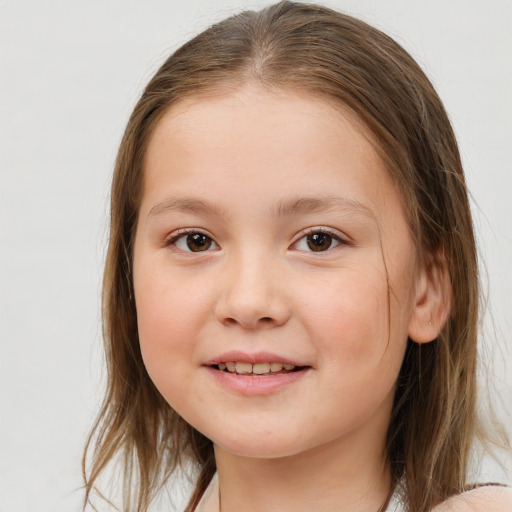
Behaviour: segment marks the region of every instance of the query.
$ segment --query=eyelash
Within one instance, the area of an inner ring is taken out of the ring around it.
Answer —
[[[185,249],[180,249],[176,244],[180,239],[192,235],[201,235],[205,237],[209,240],[218,248],[220,248],[213,238],[206,233],[198,229],[194,229],[182,229],[171,235],[165,242],[165,246],[168,247],[174,246],[179,250],[192,253],[197,252],[206,252],[209,250],[209,246],[205,251],[188,251]]]
[[[309,228],[304,232],[301,235],[292,245],[292,247],[297,245],[301,241],[312,235],[319,234],[327,235],[331,238],[333,242],[338,242],[334,247],[329,246],[326,250],[320,251],[309,250],[302,249],[302,251],[307,252],[315,253],[316,252],[328,252],[333,249],[339,246],[345,245],[349,245],[348,241],[340,236],[339,232],[323,227],[312,227],[314,228]]]
[[[324,227],[316,227],[307,229],[290,247],[295,247],[304,239],[313,235],[326,235],[330,237],[332,242],[336,242],[333,248],[331,243],[327,249],[318,251],[303,249],[299,249],[304,252],[327,252],[341,245],[350,245],[348,241],[341,237],[339,233]],[[206,252],[210,250],[210,244],[205,250],[193,251],[177,247],[177,242],[181,239],[191,235],[201,235],[205,237],[218,249],[219,247],[213,238],[199,229],[181,229],[166,240],[164,245],[167,247],[173,246],[179,250],[192,253],[197,252]]]

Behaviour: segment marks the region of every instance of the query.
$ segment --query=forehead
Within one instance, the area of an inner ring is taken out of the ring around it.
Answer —
[[[145,178],[142,208],[151,208],[167,196],[194,195],[199,192],[210,201],[236,205],[238,198],[245,207],[252,203],[257,210],[266,200],[275,204],[289,197],[339,195],[354,203],[361,203],[381,214],[381,207],[401,201],[385,166],[375,149],[369,130],[350,112],[324,99],[289,91],[269,92],[256,87],[247,87],[235,91],[229,91],[213,96],[187,99],[174,104],[160,120],[151,138],[145,158]]]
[[[366,146],[378,147],[371,132],[354,112],[340,102],[329,98],[294,89],[265,89],[257,85],[249,84],[238,88],[219,87],[212,92],[186,98],[176,102],[165,112],[156,127],[150,141],[149,149],[171,135],[178,136],[188,131],[196,137],[207,134],[210,141],[215,142],[214,137],[230,129],[237,123],[244,125],[244,131],[238,134],[237,142],[256,136],[259,141],[266,142],[276,134],[269,132],[262,132],[261,127],[285,128],[276,142],[283,142],[294,137],[312,137],[317,128],[330,130],[334,124],[340,132],[337,144],[344,136],[346,144],[350,142],[346,136],[348,131],[357,132],[358,136],[353,138],[352,142],[361,142]],[[208,131],[213,125],[217,128],[215,132]],[[332,142],[329,138],[325,138],[325,144]]]

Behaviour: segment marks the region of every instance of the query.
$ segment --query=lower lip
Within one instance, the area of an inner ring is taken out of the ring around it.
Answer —
[[[297,382],[305,376],[310,368],[306,368],[297,371],[284,374],[278,374],[266,376],[257,376],[240,375],[218,370],[211,367],[206,367],[215,380],[223,387],[244,395],[266,395],[274,393]]]

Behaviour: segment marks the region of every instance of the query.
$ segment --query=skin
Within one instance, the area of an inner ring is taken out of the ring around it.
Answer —
[[[385,455],[385,441],[395,387],[408,336],[421,343],[435,339],[447,313],[443,284],[419,267],[402,200],[368,134],[355,117],[323,100],[288,91],[269,92],[250,85],[240,89],[176,103],[163,117],[152,136],[146,156],[144,184],[134,248],[134,283],[141,350],[149,375],[170,405],[186,420],[214,442],[223,512],[244,511],[305,510],[351,512],[378,510],[388,493],[390,477]],[[311,367],[298,381],[267,395],[247,396],[221,386],[203,364],[227,350],[270,351]],[[337,236],[329,250],[314,252],[308,248],[306,235],[325,227]],[[184,229],[207,234],[212,241],[209,251],[189,252]],[[277,215],[277,205],[295,204],[295,208]],[[319,199],[315,209],[304,209],[305,199]],[[212,212],[198,208],[197,201],[211,205]],[[337,206],[326,205],[326,198],[337,198]]]
[[[445,502],[434,508],[432,512],[510,512],[512,509],[512,488],[497,486],[487,486],[478,488],[458,496],[454,496]]]

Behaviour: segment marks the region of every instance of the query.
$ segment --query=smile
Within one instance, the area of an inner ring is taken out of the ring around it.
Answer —
[[[214,380],[222,389],[247,396],[270,395],[299,382],[312,372],[314,368],[303,359],[292,359],[286,355],[265,351],[259,351],[254,354],[239,350],[230,350],[204,362],[202,366],[206,369]]]
[[[269,376],[286,374],[303,369],[304,367],[297,366],[290,364],[275,362],[263,362],[251,364],[252,363],[237,361],[229,361],[223,362],[211,366],[214,368],[221,371],[239,375],[248,375]]]

